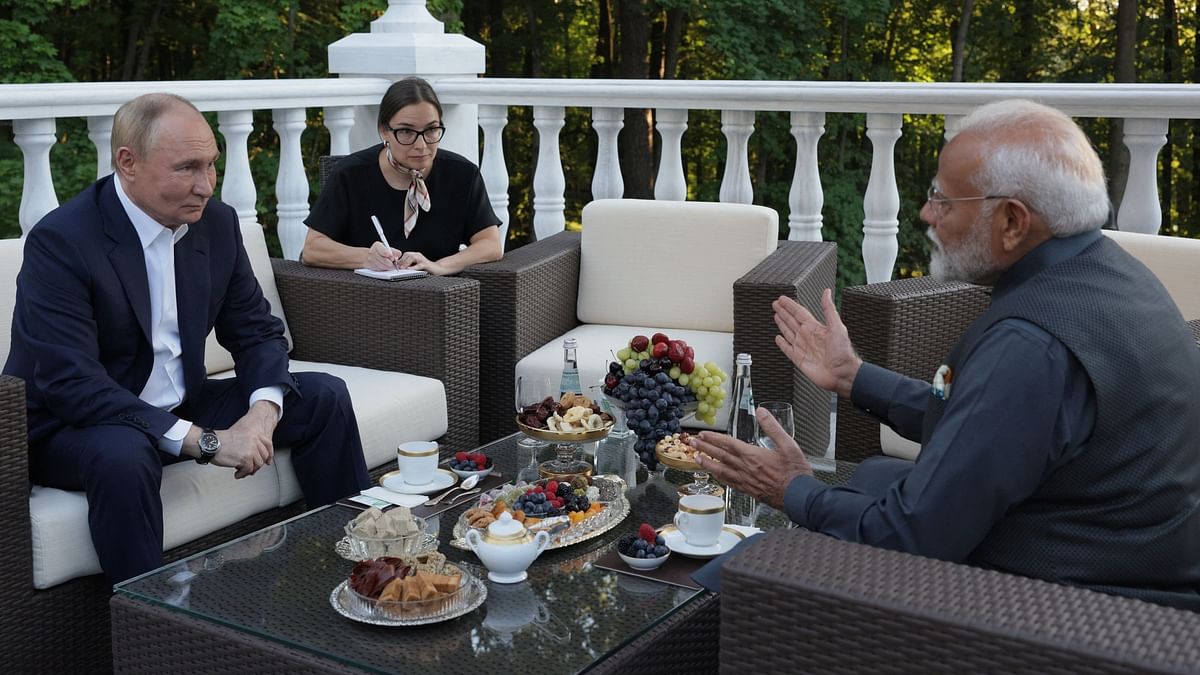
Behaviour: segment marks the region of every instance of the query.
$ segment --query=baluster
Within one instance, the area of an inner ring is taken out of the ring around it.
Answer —
[[[88,136],[95,146],[97,155],[97,179],[112,173],[111,137],[113,116],[87,117],[88,131]]]
[[[301,156],[300,143],[301,135],[306,125],[305,108],[273,109],[273,126],[279,136],[280,142],[279,168],[276,183],[278,233],[284,257],[293,260],[297,260],[303,247],[306,227],[303,222],[309,212],[308,201],[309,188]]]
[[[618,135],[623,126],[624,108],[606,108],[598,107],[592,109],[592,125],[597,134],[598,142],[596,165],[592,182],[592,199],[620,199],[623,195],[624,189],[618,154]]]
[[[862,249],[868,284],[890,280],[898,252],[898,226],[899,198],[894,165],[894,145],[901,135],[902,115],[891,113],[868,113],[867,118],[867,135],[872,142],[873,152],[871,171],[864,201],[865,216],[863,229],[864,235]]]
[[[242,225],[257,223],[256,200],[256,188],[252,176],[248,154],[248,137],[253,129],[253,112],[249,110],[231,110],[218,112],[218,128],[225,141],[225,167],[221,185],[221,200],[234,208]]]
[[[681,138],[687,127],[688,109],[658,109],[655,114],[655,126],[659,133],[661,144],[660,164],[654,187],[655,200],[685,201],[687,197],[687,188],[681,150]]]
[[[350,132],[354,125],[355,115],[355,109],[351,106],[336,106],[324,108],[324,123],[330,134],[330,155],[337,156],[350,154]]]
[[[959,131],[964,115],[953,115],[947,114],[944,118],[944,138],[946,143],[953,139]]]
[[[1166,136],[1169,126],[1169,119],[1125,118],[1124,123],[1124,142],[1130,153],[1128,174],[1124,192],[1117,215],[1117,228],[1122,231],[1157,234],[1161,226],[1162,216],[1157,183],[1157,158],[1160,150],[1166,142]]]
[[[502,133],[507,123],[507,105],[479,105],[478,110],[478,120],[484,136],[481,172],[492,208],[501,221],[500,228],[501,243],[503,248],[507,241],[507,232],[510,220],[509,205],[509,180],[503,148]]]
[[[722,131],[726,138],[727,149],[724,175],[720,189],[719,198],[721,202],[749,204],[753,204],[753,190],[749,169],[748,140],[754,129],[755,111],[731,110],[722,110]]]
[[[559,150],[559,133],[564,124],[564,108],[560,106],[535,106],[533,112],[534,125],[538,132],[539,140],[538,157],[533,184],[534,188],[534,211],[533,222],[536,239],[542,240],[565,229],[565,180]]]
[[[789,240],[808,241],[821,241],[823,195],[818,166],[818,144],[824,130],[825,112],[803,112],[795,111],[790,114],[791,132],[797,144],[795,168],[789,195]]]
[[[50,151],[56,141],[56,122],[54,118],[13,120],[14,141],[21,148],[24,159],[24,182],[18,217],[22,233],[26,234],[41,218],[59,205],[55,192],[50,165]]]

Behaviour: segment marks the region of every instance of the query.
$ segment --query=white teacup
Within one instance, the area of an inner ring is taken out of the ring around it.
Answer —
[[[680,498],[679,509],[674,518],[675,525],[683,534],[687,543],[699,547],[708,547],[717,544],[725,519],[725,504],[723,498],[715,495],[685,495]]]
[[[398,466],[403,482],[407,484],[416,486],[428,484],[433,480],[436,473],[438,462],[438,443],[433,441],[402,442],[397,449]]]

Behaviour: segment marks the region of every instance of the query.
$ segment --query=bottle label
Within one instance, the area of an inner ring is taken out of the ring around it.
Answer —
[[[564,370],[560,383],[560,398],[567,393],[571,393],[578,394],[582,393],[580,383],[579,374],[577,370]]]

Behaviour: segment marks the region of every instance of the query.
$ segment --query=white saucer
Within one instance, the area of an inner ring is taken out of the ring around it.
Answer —
[[[389,490],[403,494],[412,494],[427,495],[450,487],[456,484],[459,479],[456,474],[446,468],[439,468],[431,481],[423,485],[412,485],[404,482],[399,470],[389,472],[380,477],[380,485]]]
[[[731,550],[737,543],[745,539],[745,535],[729,527],[724,527],[720,533],[717,543],[711,546],[703,547],[688,544],[684,535],[673,524],[661,527],[658,531],[663,537],[666,545],[671,551],[687,557],[704,559],[716,557]]]

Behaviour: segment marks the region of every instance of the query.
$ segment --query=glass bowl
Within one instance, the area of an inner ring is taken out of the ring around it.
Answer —
[[[447,563],[440,574],[451,575],[456,574],[460,576],[458,588],[452,592],[423,600],[397,601],[380,601],[360,594],[347,584],[346,588],[346,607],[359,616],[404,619],[417,619],[431,617],[452,611],[463,601],[467,589],[470,585],[468,575],[455,565]]]
[[[368,537],[353,532],[353,521],[347,523],[344,528],[351,555],[358,559],[365,559],[392,556],[396,557],[416,554],[420,552],[425,538],[426,523],[424,519],[413,515],[413,519],[417,524],[417,531],[411,535],[384,537]]]

